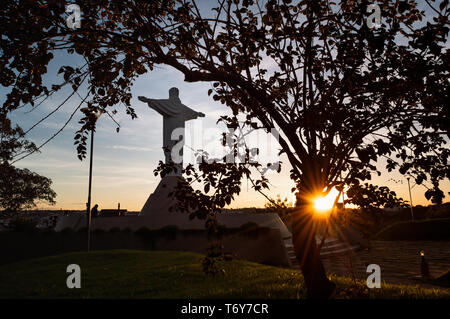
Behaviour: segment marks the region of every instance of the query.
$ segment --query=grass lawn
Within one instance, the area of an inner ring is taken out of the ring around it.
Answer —
[[[284,298],[304,298],[305,292],[300,271],[267,266],[249,262],[237,260],[221,263],[226,273],[211,277],[203,273],[201,263],[203,256],[189,252],[157,251],[109,250],[111,251],[78,252],[24,261],[0,266],[0,298]],[[354,285],[352,279],[340,277],[331,277],[337,284],[338,288],[335,298],[450,298],[450,290],[440,289],[424,289],[416,287],[383,284],[381,289],[368,289],[363,281]],[[67,289],[66,284],[66,267],[70,264],[78,264],[81,268],[81,289]]]

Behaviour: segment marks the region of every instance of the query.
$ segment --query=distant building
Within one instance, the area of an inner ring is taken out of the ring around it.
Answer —
[[[125,216],[125,215],[127,212],[127,210],[125,209],[102,209],[100,212],[99,217],[120,217]]]
[[[385,207],[384,210],[385,211],[390,213],[394,213],[399,212],[402,210],[402,207],[398,206],[395,206],[391,207]]]

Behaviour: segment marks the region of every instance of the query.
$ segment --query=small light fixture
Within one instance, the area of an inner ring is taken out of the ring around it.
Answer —
[[[430,276],[429,270],[428,263],[425,258],[425,253],[422,249],[422,251],[420,251],[421,261],[421,276],[424,278],[429,278]]]

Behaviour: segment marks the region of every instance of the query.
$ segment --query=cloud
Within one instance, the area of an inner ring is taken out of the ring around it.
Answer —
[[[156,147],[145,147],[133,146],[119,145],[115,145],[113,146],[107,146],[107,148],[110,148],[118,150],[137,151],[148,152],[159,151],[160,149]]]

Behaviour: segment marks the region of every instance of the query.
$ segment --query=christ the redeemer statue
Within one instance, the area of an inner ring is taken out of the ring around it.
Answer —
[[[175,129],[182,129],[180,133],[184,136],[185,122],[196,118],[205,116],[203,113],[195,111],[183,104],[181,102],[179,98],[179,89],[174,87],[169,90],[169,99],[151,99],[141,96],[137,97],[141,101],[147,103],[149,107],[155,110],[163,116],[163,148],[165,155],[165,163],[169,164],[172,162],[178,163],[177,167],[181,167],[181,169],[177,169],[176,175],[181,175],[182,163],[182,152],[184,144],[184,138],[179,139],[179,136],[173,136],[179,140],[172,140],[172,134]],[[180,145],[180,154],[181,160],[175,161],[172,158],[172,152],[173,146],[178,143],[183,143]]]
[[[147,103],[149,107],[155,110],[163,116],[163,148],[165,156],[165,164],[175,163],[177,169],[175,173],[167,175],[162,179],[152,195],[151,194],[141,211],[140,216],[147,216],[167,212],[173,201],[168,195],[177,184],[178,178],[182,178],[181,172],[183,165],[182,161],[185,131],[185,122],[196,118],[205,116],[203,113],[195,111],[180,102],[179,95],[179,91],[176,87],[169,89],[169,99],[150,99],[139,95],[138,99],[143,102]],[[175,160],[171,157],[173,148],[177,143],[180,149]],[[179,129],[174,136],[175,140],[172,140],[172,135],[175,129]]]

